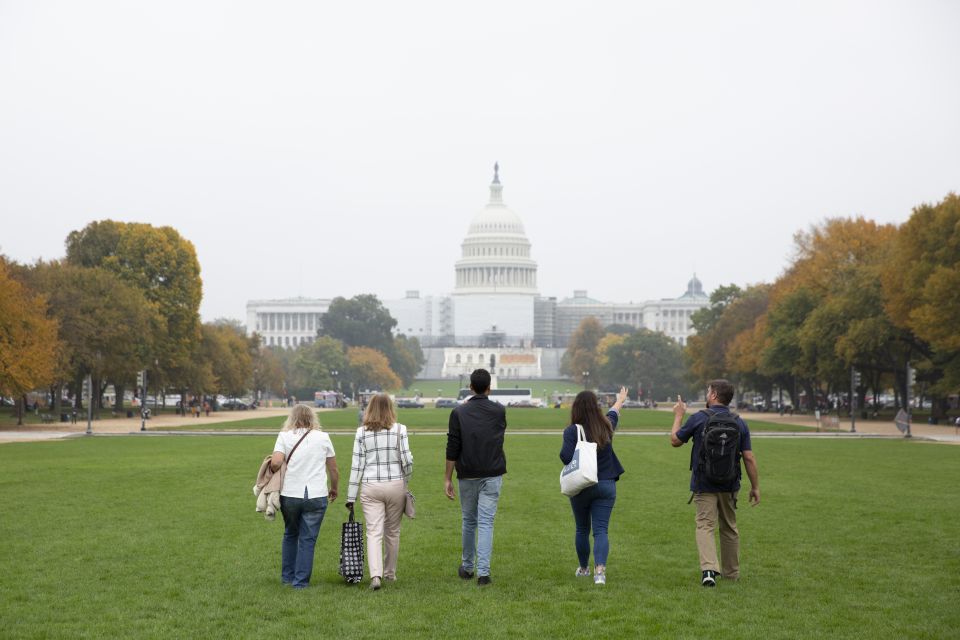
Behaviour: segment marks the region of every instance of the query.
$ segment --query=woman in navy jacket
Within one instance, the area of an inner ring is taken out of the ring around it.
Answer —
[[[571,425],[565,428],[560,458],[565,465],[572,460],[578,438],[577,424],[583,426],[587,440],[597,444],[598,484],[589,487],[570,499],[576,527],[575,546],[579,561],[575,576],[590,576],[589,559],[590,553],[589,536],[592,527],[594,538],[594,582],[598,585],[605,584],[605,569],[609,549],[608,534],[609,521],[616,498],[616,482],[624,471],[613,449],[612,439],[618,423],[619,412],[627,396],[627,388],[621,387],[614,404],[605,416],[601,412],[596,395],[590,391],[582,391],[576,397],[571,408]]]

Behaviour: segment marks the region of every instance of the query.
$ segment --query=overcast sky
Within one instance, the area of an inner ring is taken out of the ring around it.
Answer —
[[[771,2],[476,2],[92,1],[0,0],[0,252],[20,262],[61,257],[68,232],[105,218],[173,226],[196,246],[205,285],[201,316],[244,318],[247,299],[375,294],[390,300],[413,288],[433,296],[453,291],[454,267],[470,220],[486,204],[493,163],[499,160],[505,201],[524,220],[543,295],[568,297],[576,287],[601,300],[628,302],[680,295],[695,270],[708,291],[721,284],[773,281],[788,263],[794,233],[833,216],[862,215],[882,222],[903,223],[917,204],[938,201],[960,184],[960,1]]]

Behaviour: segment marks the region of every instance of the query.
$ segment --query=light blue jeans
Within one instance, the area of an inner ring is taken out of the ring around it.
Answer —
[[[477,576],[489,576],[492,550],[495,517],[502,484],[502,476],[464,479],[458,479],[462,514],[462,565],[466,571],[473,571],[475,566]]]

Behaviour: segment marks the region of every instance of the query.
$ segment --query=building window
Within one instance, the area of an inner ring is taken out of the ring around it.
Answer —
[[[472,364],[473,360],[471,359],[473,358],[472,354],[468,354],[467,357],[467,364]]]
[[[456,354],[455,359],[455,363],[457,364],[461,364],[461,356],[460,354]]]

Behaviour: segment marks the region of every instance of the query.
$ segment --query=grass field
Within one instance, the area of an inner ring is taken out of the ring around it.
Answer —
[[[565,392],[576,393],[584,388],[571,380],[531,379],[519,380],[500,378],[498,382],[498,388],[531,388],[533,398],[548,398],[555,392]],[[437,396],[439,391],[442,397],[457,397],[460,387],[459,388],[460,379],[416,379],[410,387],[395,392],[396,397],[412,397],[418,393],[422,396],[432,398]],[[469,376],[465,376],[463,383],[465,387],[469,385]]]
[[[507,408],[508,428],[519,430],[561,430],[569,424],[570,409],[515,409]],[[272,417],[252,417],[247,420],[217,423],[214,418],[191,421],[182,427],[164,428],[164,430],[216,430],[279,429],[285,418]],[[424,408],[420,409],[397,409],[398,421],[413,429],[423,431],[446,430],[451,409]],[[647,430],[669,430],[672,423],[672,413],[663,411],[636,409],[627,409],[622,412],[619,427],[628,430],[642,431]],[[337,430],[357,427],[358,413],[356,409],[320,411],[318,416],[324,428]],[[750,430],[763,431],[811,431],[808,427],[780,424],[758,421],[749,421]]]
[[[377,592],[344,584],[336,571],[343,498],[332,504],[320,532],[312,588],[295,593],[279,583],[280,522],[267,523],[255,511],[251,487],[257,464],[272,446],[273,437],[100,437],[0,446],[0,485],[10,500],[0,522],[3,550],[0,577],[0,616],[3,638],[187,637],[458,638],[805,638],[956,638],[960,576],[956,516],[960,508],[960,447],[895,441],[757,439],[764,502],[756,509],[741,505],[742,580],[710,590],[699,587],[692,507],[687,505],[687,450],[674,451],[658,437],[620,437],[615,444],[625,468],[611,525],[607,586],[574,578],[573,520],[557,486],[559,435],[512,436],[507,439],[508,472],[497,518],[491,587],[483,589],[455,577],[459,554],[459,507],[442,496],[443,437],[424,435],[411,439],[416,462],[412,488],[418,498],[418,519],[404,522],[398,582]],[[342,474],[348,470],[350,436],[333,436]]]

